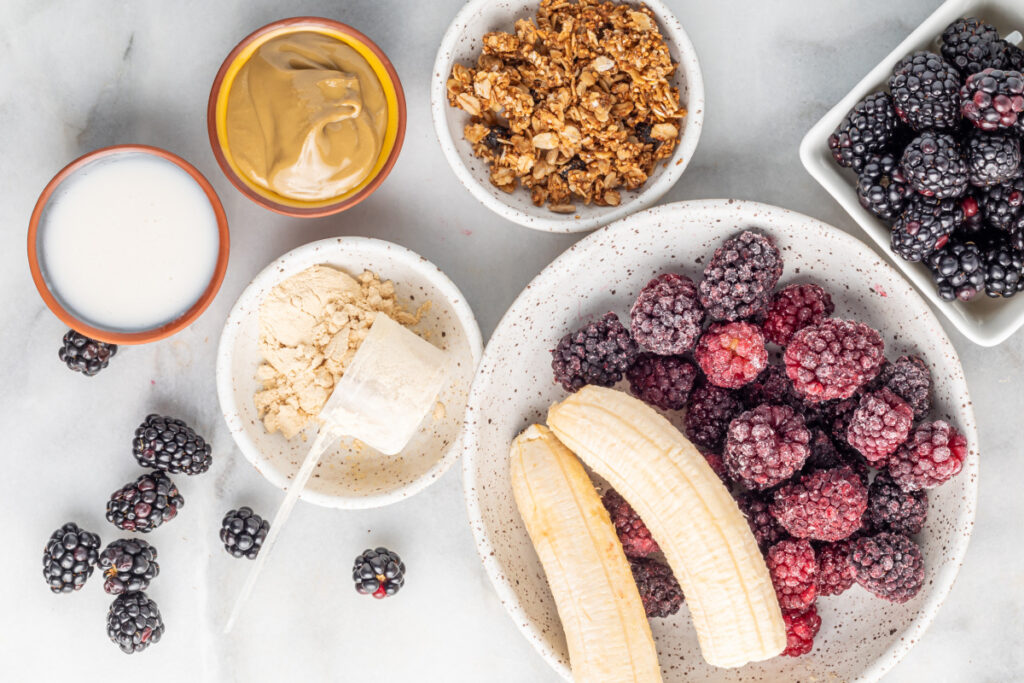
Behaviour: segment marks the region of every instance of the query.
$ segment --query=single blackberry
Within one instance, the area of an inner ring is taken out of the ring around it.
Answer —
[[[890,223],[896,219],[903,211],[908,199],[915,193],[906,180],[901,170],[899,157],[891,153],[878,154],[867,157],[858,178],[857,193],[861,205],[881,219]]]
[[[828,145],[837,164],[846,167],[850,167],[859,172],[869,154],[886,149],[893,141],[901,124],[889,94],[885,92],[878,92],[870,95],[856,104],[839,125],[829,138]]]
[[[66,364],[68,368],[76,372],[80,372],[86,376],[94,376],[109,365],[109,360],[117,353],[117,345],[105,343],[85,336],[73,330],[69,329],[63,338],[62,345],[58,353],[60,360]]]
[[[746,518],[757,543],[763,553],[780,541],[788,539],[789,535],[770,512],[770,504],[769,499],[765,494],[754,491],[748,491],[737,498],[737,504]]]
[[[816,579],[817,569],[815,551],[808,540],[783,540],[769,548],[766,558],[766,563],[782,610],[801,610],[813,605],[816,597]]]
[[[962,204],[954,199],[939,200],[922,196],[914,196],[908,203],[903,213],[893,226],[891,234],[891,247],[894,252],[906,261],[917,262],[925,260],[948,243],[950,235],[964,222],[964,215]]]
[[[1024,110],[1024,77],[1019,71],[994,69],[989,68],[969,76],[960,91],[961,103],[961,111],[964,117],[978,128],[987,131],[1016,128]]]
[[[1024,72],[1024,50],[1004,40],[1000,39],[991,43],[988,55],[986,61],[982,64],[983,68],[991,68],[1006,71],[1011,71]],[[975,73],[984,69],[978,69]]]
[[[819,631],[822,623],[815,606],[813,604],[804,609],[798,610],[783,610],[782,615],[786,630],[787,645],[781,656],[798,657],[811,651],[813,647],[813,640]]]
[[[1010,239],[1004,236],[999,236],[984,247],[982,253],[983,261],[982,265],[985,277],[985,294],[992,298],[1008,298],[1013,296],[1018,292],[1024,290],[1024,253],[1012,245]]]
[[[100,553],[97,566],[105,578],[104,589],[108,594],[117,595],[128,592],[147,590],[152,580],[159,574],[159,565],[156,561],[157,557],[157,549],[142,539],[120,539],[112,542]]]
[[[964,146],[964,154],[967,162],[970,182],[976,186],[987,187],[1008,182],[1019,174],[1021,161],[1020,139],[1016,136],[1006,133],[988,133],[978,130],[968,134]]]
[[[823,401],[849,398],[861,387],[876,377],[884,361],[884,346],[880,333],[862,323],[829,318],[816,325],[807,327],[797,332],[785,350],[784,359],[787,373],[799,395],[810,401]]]
[[[939,55],[924,50],[909,55],[897,63],[889,80],[890,91],[897,114],[915,130],[933,129],[938,130],[951,130],[956,128],[960,121],[960,74],[955,67],[944,61]]]
[[[697,374],[696,367],[682,356],[663,356],[645,353],[640,355],[626,373],[632,394],[649,404],[665,410],[681,410],[685,405],[694,383]]]
[[[918,545],[905,535],[884,532],[871,536],[858,539],[851,544],[851,563],[854,568],[856,582],[878,597],[897,603],[903,603],[913,598],[919,591],[923,583],[924,575],[921,553]]]
[[[945,29],[941,37],[941,55],[965,77],[982,70],[989,60],[993,42],[1000,40],[999,31],[993,26],[977,18],[959,18]]]
[[[875,391],[864,394],[850,418],[847,428],[847,443],[858,451],[874,466],[881,466],[890,454],[894,452],[908,437],[914,418],[913,410],[903,399],[885,386]]]
[[[985,271],[983,267],[983,258],[981,252],[975,243],[956,240],[949,242],[946,246],[930,255],[927,262],[940,297],[946,301],[969,301],[985,289]]]
[[[483,140],[484,144],[493,152],[500,156],[503,151],[504,143],[508,143],[511,134],[508,128],[501,126],[492,126]]]
[[[713,319],[733,321],[754,316],[766,308],[783,269],[781,255],[771,239],[758,233],[747,230],[727,240],[717,249],[705,268],[699,287],[700,302]]]
[[[230,510],[223,519],[219,537],[224,546],[225,550],[235,558],[256,559],[269,530],[270,524],[248,506],[244,506],[238,509]]]
[[[794,334],[808,325],[817,324],[834,312],[834,305],[830,295],[821,287],[815,284],[805,283],[790,285],[777,292],[770,303],[763,326],[764,335],[767,340],[781,346],[787,345]]]
[[[146,533],[173,519],[184,504],[184,500],[175,485],[165,473],[158,470],[143,475],[113,493],[107,504],[106,519],[122,530]]]
[[[763,334],[758,326],[745,322],[733,322],[724,324],[714,324],[701,336],[694,354],[697,361],[710,383],[725,388],[737,389],[753,381],[767,366],[768,358]]]
[[[966,438],[950,424],[941,420],[919,424],[911,434],[906,443],[889,458],[888,471],[893,480],[905,491],[913,491],[935,487],[947,481],[960,472],[968,454]]]
[[[133,454],[140,466],[153,468],[173,474],[184,473],[188,475],[194,475],[206,472],[212,464],[211,446],[182,420],[150,414],[136,430],[133,442]]]
[[[748,488],[762,490],[772,487],[787,479],[802,468],[810,452],[809,446],[810,434],[802,417],[790,407],[766,404],[738,416],[730,423],[723,457],[731,477]]]
[[[629,332],[621,323],[615,313],[609,312],[599,319],[570,334],[565,335],[552,352],[552,365],[555,381],[568,391],[573,392],[588,384],[609,387],[621,380],[624,373],[635,360],[638,354],[637,346]]]
[[[570,172],[575,171],[586,171],[587,167],[586,163],[577,155],[574,155],[567,163],[563,165],[559,171],[559,175],[564,179],[567,179]]]
[[[874,532],[886,531],[908,535],[913,535],[920,532],[926,519],[928,503],[927,494],[925,490],[906,492],[894,481],[888,473],[883,471],[877,474],[869,487],[868,504],[865,516],[868,527]]]
[[[782,365],[768,365],[760,375],[741,389],[741,395],[745,409],[749,410],[766,403],[781,405],[788,405],[798,412],[803,412],[803,402],[797,395]]]
[[[44,578],[53,593],[67,593],[79,590],[92,574],[98,558],[100,539],[98,535],[80,529],[76,523],[68,522],[52,533],[45,547],[42,561]]]
[[[667,566],[653,559],[630,559],[630,565],[646,614],[647,618],[665,618],[678,612],[684,599],[682,591],[671,569]]]
[[[744,410],[737,393],[709,384],[705,384],[693,390],[688,401],[685,419],[685,434],[695,444],[706,449],[717,450],[722,446],[731,421]]]
[[[652,537],[650,531],[635,511],[624,498],[613,489],[608,489],[602,497],[602,503],[608,512],[626,556],[632,559],[644,558],[661,551],[658,545]]]
[[[770,511],[788,533],[794,537],[823,541],[836,541],[846,539],[861,526],[862,516],[867,505],[868,491],[851,467],[845,466],[840,468],[813,471],[792,482],[784,484],[775,492]]]
[[[986,189],[979,197],[980,210],[986,222],[994,227],[1004,230],[1010,230],[1019,217],[1024,217],[1024,177],[1019,177],[1009,182]]]
[[[952,135],[925,131],[909,143],[901,157],[902,172],[909,185],[920,194],[941,199],[957,197],[965,193],[969,183],[969,168],[957,141]]]
[[[845,459],[830,436],[821,428],[811,427],[810,454],[805,464],[805,471],[809,472],[815,470],[831,469],[845,464]]]
[[[393,596],[404,586],[405,578],[405,565],[396,553],[385,548],[377,548],[373,550],[367,549],[356,558],[353,567],[352,576],[357,592],[370,595],[378,599]]]
[[[855,581],[855,571],[850,561],[851,550],[849,541],[839,541],[831,543],[823,544],[816,549],[817,571],[817,592],[819,596],[831,596],[840,595],[851,587]]]
[[[142,651],[160,640],[165,630],[164,623],[157,605],[144,592],[136,591],[121,594],[113,602],[107,614],[107,634],[111,641],[118,645],[123,652],[130,654]]]
[[[919,420],[924,419],[931,410],[931,397],[932,377],[927,365],[919,356],[900,356],[896,362],[886,364],[879,375],[878,384],[888,388],[905,401],[913,411],[914,419]]]
[[[673,355],[692,350],[700,335],[705,315],[699,300],[696,286],[688,277],[671,273],[666,273],[652,280],[642,289],[631,309],[631,330],[633,337],[640,349],[662,355]]]

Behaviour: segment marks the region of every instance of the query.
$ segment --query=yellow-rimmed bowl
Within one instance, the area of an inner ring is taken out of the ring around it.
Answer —
[[[213,152],[222,170],[235,187],[253,201],[275,212],[295,217],[320,217],[344,211],[366,198],[383,182],[396,162],[404,140],[407,116],[405,98],[399,77],[390,61],[379,47],[365,35],[346,24],[319,17],[296,17],[280,20],[259,28],[245,38],[228,54],[214,80],[209,99],[207,117],[209,138]],[[384,89],[388,111],[388,117],[384,143],[376,163],[370,174],[358,186],[339,196],[324,200],[304,201],[288,198],[253,183],[236,167],[227,140],[226,115],[228,94],[241,68],[263,44],[272,39],[296,32],[314,32],[339,40],[356,50],[370,65]]]

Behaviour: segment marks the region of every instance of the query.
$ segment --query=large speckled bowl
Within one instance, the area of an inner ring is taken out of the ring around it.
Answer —
[[[575,245],[544,270],[515,301],[491,338],[469,397],[463,468],[469,515],[482,560],[504,605],[525,635],[560,673],[569,677],[566,643],[552,596],[513,499],[508,472],[508,443],[530,423],[544,420],[548,406],[565,395],[552,381],[550,351],[564,333],[612,309],[625,321],[637,292],[654,276],[665,271],[681,272],[697,280],[707,260],[721,241],[742,228],[756,228],[774,238],[787,265],[781,282],[812,281],[832,292],[837,315],[861,320],[882,331],[889,358],[916,352],[928,361],[935,380],[933,414],[957,425],[969,439],[970,456],[960,476],[931,492],[927,525],[917,539],[923,550],[926,573],[924,587],[915,599],[900,606],[877,599],[859,587],[817,603],[823,624],[811,654],[796,659],[783,657],[734,670],[716,669],[704,664],[686,607],[672,618],[651,622],[666,681],[874,681],[906,654],[932,620],[953,584],[968,544],[975,512],[978,466],[976,427],[964,375],[954,348],[925,302],[897,272],[851,236],[809,217],[767,205],[734,200],[709,200],[671,204],[646,211],[605,228]],[[668,416],[681,425],[678,412]]]
[[[482,351],[481,335],[474,316],[462,293],[436,266],[414,252],[393,243],[358,236],[325,239],[299,247],[268,265],[244,290],[229,315],[220,340],[217,361],[217,389],[222,412],[237,445],[249,461],[273,484],[284,489],[304,459],[316,430],[313,425],[291,440],[266,432],[252,400],[259,387],[255,372],[263,360],[258,347],[258,309],[270,290],[284,280],[314,265],[329,265],[356,276],[366,269],[394,282],[398,301],[411,311],[426,301],[432,303],[415,330],[450,355],[450,372],[439,398],[444,407],[444,416],[428,416],[404,451],[387,457],[367,447],[355,447],[350,439],[342,439],[324,455],[302,495],[302,500],[326,506],[351,509],[377,507],[399,501],[418,492],[440,477],[460,455],[459,441],[469,386]]]

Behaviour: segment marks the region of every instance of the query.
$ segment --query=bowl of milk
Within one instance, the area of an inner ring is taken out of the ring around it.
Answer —
[[[65,324],[81,333],[107,343],[138,344],[165,338],[190,325],[210,305],[223,280],[229,254],[229,233],[223,206],[209,182],[189,162],[164,150],[141,145],[121,145],[96,150],[70,163],[51,180],[36,203],[28,233],[28,252],[33,281],[47,305]]]

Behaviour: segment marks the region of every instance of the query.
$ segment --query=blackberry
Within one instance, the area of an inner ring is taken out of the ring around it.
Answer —
[[[987,131],[1015,128],[1024,111],[1024,77],[1019,71],[994,69],[990,68],[968,76],[960,91],[962,115],[978,128]]]
[[[786,630],[787,645],[781,656],[799,657],[811,651],[813,647],[813,640],[820,629],[822,621],[813,604],[804,609],[796,610],[783,610],[782,615]]]
[[[819,596],[829,596],[840,595],[851,587],[855,580],[855,571],[850,561],[850,554],[851,550],[849,541],[839,541],[822,545],[816,549],[817,571],[817,592]]]
[[[987,133],[980,131],[973,131],[967,136],[964,147],[964,153],[967,161],[970,181],[973,185],[984,187],[1005,183],[1016,177],[1019,173],[1021,161],[1020,141],[1015,135],[1003,133]]]
[[[752,409],[766,403],[781,405],[787,405],[802,413],[803,403],[796,394],[791,382],[787,376],[783,367],[779,365],[770,365],[753,381],[741,388],[741,395],[746,409]]]
[[[492,126],[489,130],[487,135],[484,137],[483,142],[490,150],[500,156],[503,151],[504,143],[508,143],[510,136],[510,130],[502,126]]]
[[[609,312],[599,319],[572,333],[566,334],[552,352],[552,365],[555,381],[568,391],[573,392],[588,384],[609,387],[621,380],[624,373],[635,360],[638,354],[638,349],[628,330],[621,323],[615,313]]]
[[[962,236],[975,236],[983,231],[987,226],[977,197],[973,195],[966,195],[959,200],[964,213],[964,221],[954,232]]]
[[[961,203],[953,199],[940,200],[922,196],[914,196],[909,202],[904,212],[893,226],[891,234],[891,250],[906,261],[915,262],[926,260],[934,253],[945,246],[950,236],[964,221],[964,213]]]
[[[765,339],[781,346],[787,345],[794,334],[808,325],[817,324],[834,312],[834,305],[830,295],[822,288],[815,284],[806,283],[789,285],[775,294],[769,306],[763,326]]]
[[[661,551],[658,545],[652,537],[650,531],[635,511],[624,498],[613,489],[608,489],[602,497],[602,503],[608,512],[626,556],[632,559],[644,558]]]
[[[107,504],[106,519],[122,530],[147,533],[176,517],[179,509],[184,506],[184,500],[175,485],[165,473],[158,470],[141,476],[113,493]]]
[[[933,129],[938,130],[951,130],[956,128],[960,121],[960,74],[955,67],[944,61],[939,55],[924,50],[909,55],[896,64],[888,83],[897,115],[915,130]]]
[[[794,537],[823,541],[836,541],[846,539],[861,526],[862,516],[867,505],[868,494],[867,489],[851,468],[845,466],[833,469],[813,471],[802,476],[797,480],[783,485],[775,493],[770,509],[773,515],[787,532]]]
[[[920,194],[940,199],[957,197],[964,194],[969,184],[969,170],[957,140],[952,135],[925,131],[911,141],[903,152],[901,159],[902,172],[909,185]]]
[[[733,322],[724,324],[714,324],[701,336],[694,354],[697,361],[710,383],[725,388],[735,389],[751,382],[766,368],[768,360],[764,337],[759,327],[748,322]]]
[[[1000,39],[999,31],[993,26],[979,19],[973,18],[959,18],[945,29],[941,37],[941,55],[965,76],[981,71],[986,66],[991,54],[992,44]]]
[[[766,308],[783,269],[781,256],[776,246],[768,237],[749,230],[728,239],[717,249],[705,268],[699,288],[700,302],[713,319],[733,321],[754,316]]]
[[[908,437],[914,417],[913,410],[903,399],[885,386],[878,390],[865,394],[852,414],[847,427],[847,443],[854,448],[876,467],[884,463],[887,457],[899,447]]]
[[[685,419],[685,434],[694,444],[707,449],[716,450],[721,447],[731,421],[744,410],[738,396],[733,392],[708,383],[693,390],[688,401]]]
[[[377,548],[373,550],[367,549],[355,559],[352,575],[356,590],[361,594],[371,595],[375,598],[381,599],[395,595],[404,585],[405,579],[405,565],[396,553],[385,548]]]
[[[693,387],[697,372],[694,365],[681,356],[661,356],[653,354],[641,354],[636,361],[626,372],[632,394],[649,404],[665,410],[682,410]]]
[[[223,519],[219,537],[224,546],[225,550],[235,558],[256,559],[269,530],[270,524],[246,505],[236,510],[230,510]]]
[[[891,223],[902,213],[907,201],[914,193],[902,173],[899,158],[891,153],[879,154],[867,158],[858,177],[857,190],[858,198],[862,206],[881,219]]]
[[[924,490],[906,492],[895,482],[887,472],[880,472],[869,486],[868,503],[865,519],[869,528],[874,532],[888,531],[912,536],[920,532],[926,519],[928,503],[927,494]]]
[[[133,442],[133,455],[140,466],[153,468],[173,474],[197,475],[206,472],[212,464],[211,446],[182,420],[150,414],[136,430]]]
[[[44,578],[53,593],[67,593],[79,590],[92,574],[98,558],[100,539],[98,535],[80,529],[77,524],[69,522],[52,533],[45,547],[42,561]]]
[[[919,420],[924,419],[931,410],[931,397],[932,377],[927,365],[919,356],[901,356],[897,361],[884,365],[878,379],[878,384],[888,388],[905,401],[913,411],[914,419]]]
[[[713,451],[701,449],[698,449],[701,453],[708,464],[721,481],[728,487],[732,486],[732,481],[727,468],[721,455]]]
[[[904,444],[888,460],[888,473],[903,490],[910,491],[933,488],[947,481],[959,473],[968,454],[966,438],[956,429],[945,421],[938,420],[918,425]]]
[[[156,561],[157,549],[142,539],[119,539],[111,543],[100,553],[97,566],[105,578],[104,589],[108,594],[117,595],[128,592],[147,590],[152,580],[159,574],[159,565]]]
[[[1024,206],[1024,176],[1006,183],[988,188],[980,194],[979,199],[980,209],[986,222],[996,228],[1004,230],[1010,230],[1019,217],[1024,216],[1024,210],[1020,207]]]
[[[563,179],[567,179],[570,172],[575,171],[585,171],[587,167],[585,162],[577,155],[575,155],[559,170],[559,174]]]
[[[110,359],[117,353],[117,345],[105,343],[85,336],[73,330],[69,329],[63,338],[62,345],[58,353],[60,360],[66,364],[68,368],[76,372],[80,372],[86,376],[94,376],[108,366]]]
[[[107,634],[111,641],[118,645],[123,652],[130,654],[142,651],[160,640],[165,630],[164,623],[157,605],[144,592],[134,591],[119,595],[113,602],[107,614]]]
[[[994,240],[983,249],[983,267],[985,278],[985,292],[987,296],[994,298],[1009,298],[1024,289],[1024,252],[1014,247],[1007,238],[1001,237]]]
[[[665,618],[678,612],[682,604],[684,597],[681,589],[671,569],[667,566],[653,559],[630,559],[630,565],[646,614],[647,618]]]
[[[782,610],[798,610],[807,608],[814,603],[816,596],[816,579],[817,569],[815,551],[808,540],[783,540],[769,548],[766,558],[766,563]]]
[[[845,464],[843,457],[830,436],[823,429],[811,427],[810,454],[805,464],[805,471],[828,469],[834,468]]]
[[[810,434],[802,417],[790,407],[765,404],[738,416],[730,423],[723,458],[731,477],[748,488],[762,490],[772,487],[787,479],[802,468],[810,452],[809,446]]]
[[[780,541],[788,539],[789,535],[770,512],[770,505],[769,498],[764,494],[750,490],[737,498],[737,504],[747,520],[753,534],[762,552],[773,546]]]
[[[991,42],[989,53],[986,61],[982,66],[986,68],[991,68],[1005,71],[1010,70],[1020,72],[1024,71],[1024,50],[1003,40],[999,40]]]
[[[940,297],[947,301],[969,301],[985,288],[985,273],[982,255],[978,247],[972,242],[953,241],[930,255],[927,262]]]
[[[693,349],[700,335],[705,315],[699,300],[696,286],[688,277],[671,273],[666,273],[652,280],[642,289],[631,309],[631,332],[638,346],[643,350],[662,355],[680,354]]]
[[[924,577],[923,564],[920,550],[916,543],[904,535],[884,532],[871,536],[858,539],[851,544],[851,563],[854,568],[856,582],[878,597],[897,603],[903,603],[913,598],[920,590]]]
[[[876,377],[884,362],[884,346],[881,336],[877,331],[862,323],[829,318],[816,325],[807,327],[797,332],[785,351],[784,358],[787,373],[799,395],[810,401],[823,401],[849,398],[868,382]]]
[[[869,154],[886,149],[896,136],[901,123],[889,94],[884,92],[877,92],[858,102],[829,137],[828,144],[836,163],[845,167],[850,167],[859,172]]]

